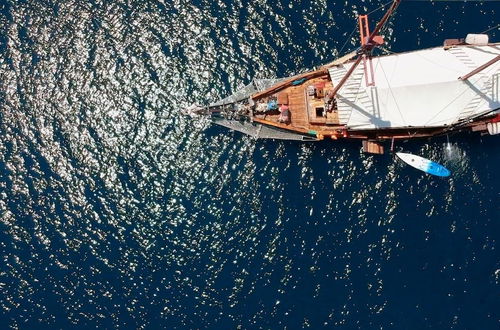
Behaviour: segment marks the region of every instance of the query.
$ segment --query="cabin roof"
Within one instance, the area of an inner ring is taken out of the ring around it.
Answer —
[[[354,129],[384,128],[391,127],[421,127],[450,125],[466,117],[500,107],[498,76],[500,68],[500,61],[465,82],[457,79],[466,74],[500,54],[500,44],[491,44],[484,46],[460,46],[447,49],[440,47],[373,58],[372,63],[374,70],[375,85],[367,88],[365,66],[369,70],[369,63],[361,63],[337,94],[340,123]],[[330,77],[334,85],[338,83],[353,63],[329,68]]]

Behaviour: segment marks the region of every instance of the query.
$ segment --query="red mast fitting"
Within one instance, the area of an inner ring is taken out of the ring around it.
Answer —
[[[371,50],[374,46],[378,46],[384,43],[383,37],[376,35],[371,43],[369,39],[370,33],[369,29],[368,16],[366,15],[361,15],[358,17],[361,47],[365,47],[367,50]],[[373,65],[371,56],[366,52],[362,54],[363,61],[364,73],[366,80],[366,86],[375,86]]]
[[[370,35],[368,19],[368,15],[361,15],[358,17],[360,36],[362,49],[363,48],[366,50],[372,50],[374,47],[382,45],[384,41],[383,37],[379,35],[374,35],[370,40]]]

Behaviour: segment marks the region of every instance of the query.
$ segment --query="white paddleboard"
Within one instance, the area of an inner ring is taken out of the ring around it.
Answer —
[[[443,166],[437,163],[425,158],[415,155],[407,153],[395,153],[399,158],[409,165],[426,173],[442,177],[447,177],[450,175],[450,171]]]

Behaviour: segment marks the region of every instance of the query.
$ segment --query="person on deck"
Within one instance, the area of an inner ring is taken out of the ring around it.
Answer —
[[[275,100],[270,100],[267,105],[267,110],[270,111],[275,110],[277,107],[277,101]]]
[[[283,105],[279,107],[280,115],[278,119],[278,122],[282,123],[286,123],[290,122],[290,113],[289,108],[287,105]]]

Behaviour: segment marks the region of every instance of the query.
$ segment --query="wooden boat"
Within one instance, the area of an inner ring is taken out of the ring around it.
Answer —
[[[470,34],[464,39],[450,39],[445,41],[443,46],[403,53],[372,57],[372,50],[385,42],[379,33],[402,0],[395,0],[373,31],[369,32],[367,16],[359,16],[359,24],[361,44],[360,48],[316,70],[284,79],[255,80],[231,96],[205,107],[193,106],[188,109],[190,115],[210,115],[217,124],[260,138],[267,138],[304,141],[360,139],[365,152],[384,153],[382,142],[435,136],[457,131],[474,131],[486,134],[498,134],[500,130],[500,43],[490,43],[487,35]]]

